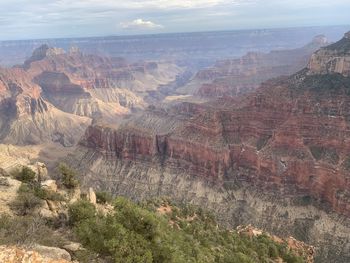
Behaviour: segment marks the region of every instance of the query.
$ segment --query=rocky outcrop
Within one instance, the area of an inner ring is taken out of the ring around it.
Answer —
[[[39,61],[47,57],[48,56],[53,56],[63,54],[66,52],[63,49],[59,48],[50,48],[47,44],[43,44],[45,45],[42,45],[33,51],[33,53],[31,57],[24,62],[24,66],[27,68],[31,66],[30,65],[32,62]]]
[[[50,258],[54,260],[62,260],[71,261],[71,257],[69,253],[66,250],[54,247],[50,247],[38,245],[35,245],[32,249],[40,253],[42,256]]]
[[[337,73],[341,74],[345,76],[350,76],[350,37],[349,39],[350,32],[345,34],[343,39],[338,42],[324,48],[313,54],[310,61],[308,65],[309,74],[328,74]]]
[[[0,97],[0,113],[1,117],[0,126],[0,140],[5,143],[24,144],[37,144],[41,142],[54,140],[56,134],[61,133],[65,137],[65,141],[60,142],[68,146],[74,144],[81,135],[85,128],[89,123],[88,119],[70,115],[57,109],[41,96],[41,88],[32,82],[30,74],[22,69],[18,68],[12,69],[0,69],[0,84],[3,88]]]
[[[55,255],[50,253],[49,255],[44,255],[39,252],[28,249],[18,247],[14,246],[0,246],[0,262],[9,263],[69,263],[73,261],[68,260],[64,257],[60,258],[55,258]]]

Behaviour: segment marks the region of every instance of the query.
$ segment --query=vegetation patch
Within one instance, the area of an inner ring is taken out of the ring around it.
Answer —
[[[27,245],[38,244],[46,246],[62,246],[64,242],[63,238],[56,234],[53,229],[48,226],[48,222],[41,218],[37,216],[28,215],[24,216],[16,216],[12,217],[5,215],[0,215],[0,245]]]
[[[307,75],[303,75],[303,77],[301,81],[296,85],[298,89],[308,90],[316,92],[327,91],[335,91],[344,89],[346,91],[347,95],[350,95],[350,78],[342,75],[338,73],[334,73],[330,74]]]
[[[35,213],[36,209],[40,207],[43,203],[42,199],[41,199],[34,194],[27,186],[28,185],[22,185],[19,190],[15,200],[10,203],[10,207],[12,211],[13,210],[16,215],[21,216],[33,215]]]
[[[114,212],[106,215],[98,214],[86,201],[80,201],[70,207],[69,212],[78,240],[89,250],[104,257],[112,259],[112,262],[133,262],[137,263],[166,262],[199,262],[240,263],[271,262],[275,259],[282,258],[285,262],[292,263],[305,262],[302,258],[295,255],[287,248],[286,244],[277,244],[266,235],[254,236],[241,235],[234,231],[218,228],[214,216],[201,209],[190,206],[177,207],[173,206],[165,213],[161,214],[156,211],[157,205],[153,202],[138,205],[124,198],[117,198],[114,203]]]
[[[23,168],[12,171],[11,176],[15,179],[20,181],[24,183],[30,183],[34,182],[36,176],[35,172],[28,167],[23,167]]]
[[[96,192],[96,199],[97,203],[102,204],[111,203],[113,199],[112,195],[110,193],[106,192]]]
[[[325,50],[330,50],[337,51],[337,54],[340,55],[344,55],[348,53],[350,53],[350,40],[346,38],[341,39],[341,40],[334,43],[328,46],[324,47]]]
[[[77,172],[65,164],[63,163],[61,163],[58,168],[60,175],[60,179],[62,183],[65,187],[69,189],[73,189],[77,187],[79,184],[79,182],[77,178]]]

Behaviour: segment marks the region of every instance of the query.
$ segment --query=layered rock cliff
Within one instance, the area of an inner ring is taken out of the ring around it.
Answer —
[[[350,108],[350,82],[346,70],[318,72],[312,64],[315,56],[320,56],[320,61],[333,60],[341,54],[347,58],[347,54],[337,50],[326,58],[322,57],[324,51],[338,45],[348,48],[341,43],[347,40],[347,34],[344,39],[315,53],[307,68],[291,76],[266,82],[255,92],[243,98],[225,98],[206,104],[183,103],[166,110],[155,109],[127,120],[117,128],[97,125],[88,128],[78,150],[70,160],[86,173],[83,179],[84,183],[110,189],[115,193],[139,199],[151,196],[168,195],[180,200],[188,200],[211,208],[221,215],[222,221],[231,224],[250,223],[278,234],[296,233],[298,237],[316,246],[319,262],[347,262],[350,258],[349,249],[350,239],[350,182],[349,178],[350,130],[349,116]]]
[[[75,144],[82,134],[90,122],[87,118],[79,117],[60,111],[42,97],[40,87],[31,81],[31,75],[22,69],[15,68],[13,69],[0,69],[0,87],[2,87],[0,91],[0,113],[1,117],[0,124],[0,139],[2,143],[25,144],[36,144],[45,141],[57,141],[64,145],[69,146]]]
[[[33,57],[28,59],[25,63],[26,70],[33,78],[34,82],[38,84],[42,89],[45,98],[61,110],[71,113],[96,119],[104,119],[108,122],[112,122],[119,116],[127,113],[131,110],[137,108],[143,108],[147,105],[144,98],[148,91],[157,90],[159,86],[175,80],[176,76],[183,70],[171,63],[165,62],[143,62],[131,64],[121,58],[109,58],[92,55],[86,55],[75,49],[67,53],[55,52],[50,48],[46,51],[45,55],[37,57],[36,53],[41,54],[40,50],[46,50],[45,46],[37,48],[40,51],[34,51]]]
[[[348,32],[342,40],[326,47],[313,54],[309,63],[308,67],[310,71],[310,74],[328,74],[337,73],[341,74],[345,76],[350,76],[350,35]]]

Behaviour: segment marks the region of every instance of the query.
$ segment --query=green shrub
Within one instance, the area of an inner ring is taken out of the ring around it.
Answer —
[[[22,216],[31,215],[35,212],[36,208],[40,207],[42,204],[42,200],[29,191],[26,191],[22,188],[18,193],[15,199],[15,200],[10,203],[10,207],[14,212],[17,215]]]
[[[33,192],[34,190],[34,195],[43,200],[59,201],[63,201],[66,199],[59,193],[55,192],[45,189],[41,187],[34,187]]]
[[[83,250],[79,250],[72,253],[72,259],[77,261],[81,263],[87,263],[96,262],[101,262],[99,261],[98,261],[99,255],[96,253],[90,250],[85,249]],[[109,261],[105,261],[108,262],[112,262],[111,260]]]
[[[143,204],[142,207],[124,198],[117,198],[114,204],[114,212],[106,215],[92,215],[92,211],[88,211],[87,216],[81,216],[76,221],[74,229],[78,239],[85,247],[103,257],[112,258],[114,262],[161,262],[178,263],[192,262],[211,263],[215,262],[222,263],[240,263],[271,262],[278,257],[283,258],[287,262],[303,262],[303,259],[292,254],[285,245],[281,245],[274,242],[266,235],[255,237],[246,236],[218,228],[215,220],[209,213],[190,205],[179,207],[172,206],[172,210],[169,214],[163,215],[156,214],[154,204]]]
[[[22,183],[18,191],[19,194],[27,193],[28,194],[32,194],[37,197],[43,200],[59,201],[63,201],[65,200],[63,196],[60,194],[56,192],[51,191],[43,188],[38,184],[40,183],[33,182],[31,183]]]
[[[36,176],[36,175],[34,171],[27,167],[24,167],[20,170],[16,170],[12,172],[12,176],[16,179],[22,182],[26,183],[30,183],[34,181]]]
[[[62,246],[64,242],[63,239],[47,226],[47,222],[41,218],[37,216],[16,216],[12,217],[5,215],[0,215],[0,245],[31,245],[34,243],[46,246]]]
[[[79,182],[77,179],[77,173],[71,168],[65,164],[63,163],[61,163],[58,168],[61,175],[62,184],[67,188],[70,189],[76,188],[79,184]]]
[[[96,192],[96,199],[97,203],[102,204],[111,203],[113,199],[110,193],[104,192]]]
[[[94,205],[89,202],[85,200],[80,200],[76,202],[69,206],[68,212],[69,218],[71,224],[74,225],[78,224],[85,220],[90,219],[94,219],[96,216],[96,209]]]

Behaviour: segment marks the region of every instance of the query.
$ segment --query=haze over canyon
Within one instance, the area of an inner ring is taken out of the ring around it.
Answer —
[[[82,193],[87,193],[87,199],[96,205],[94,191],[107,192],[114,196],[123,196],[140,203],[165,197],[176,203],[188,203],[211,210],[221,227],[231,229],[241,226],[252,225],[243,231],[253,233],[253,226],[271,234],[273,240],[280,238],[308,251],[311,257],[302,254],[305,262],[350,262],[350,32],[347,26],[297,28],[147,35],[111,37],[5,41],[0,41],[0,159],[1,177],[19,167],[37,167],[40,162],[57,181],[57,165],[62,162],[76,171]],[[57,219],[59,209],[66,211],[70,200],[80,199],[77,194],[57,203],[57,215],[49,215]],[[162,204],[158,213],[170,213],[167,204]],[[169,222],[175,230],[183,226],[176,226],[181,216]],[[23,253],[33,253],[6,247],[3,251]],[[4,194],[10,187],[1,185],[1,190]],[[54,211],[49,201],[48,210]]]

